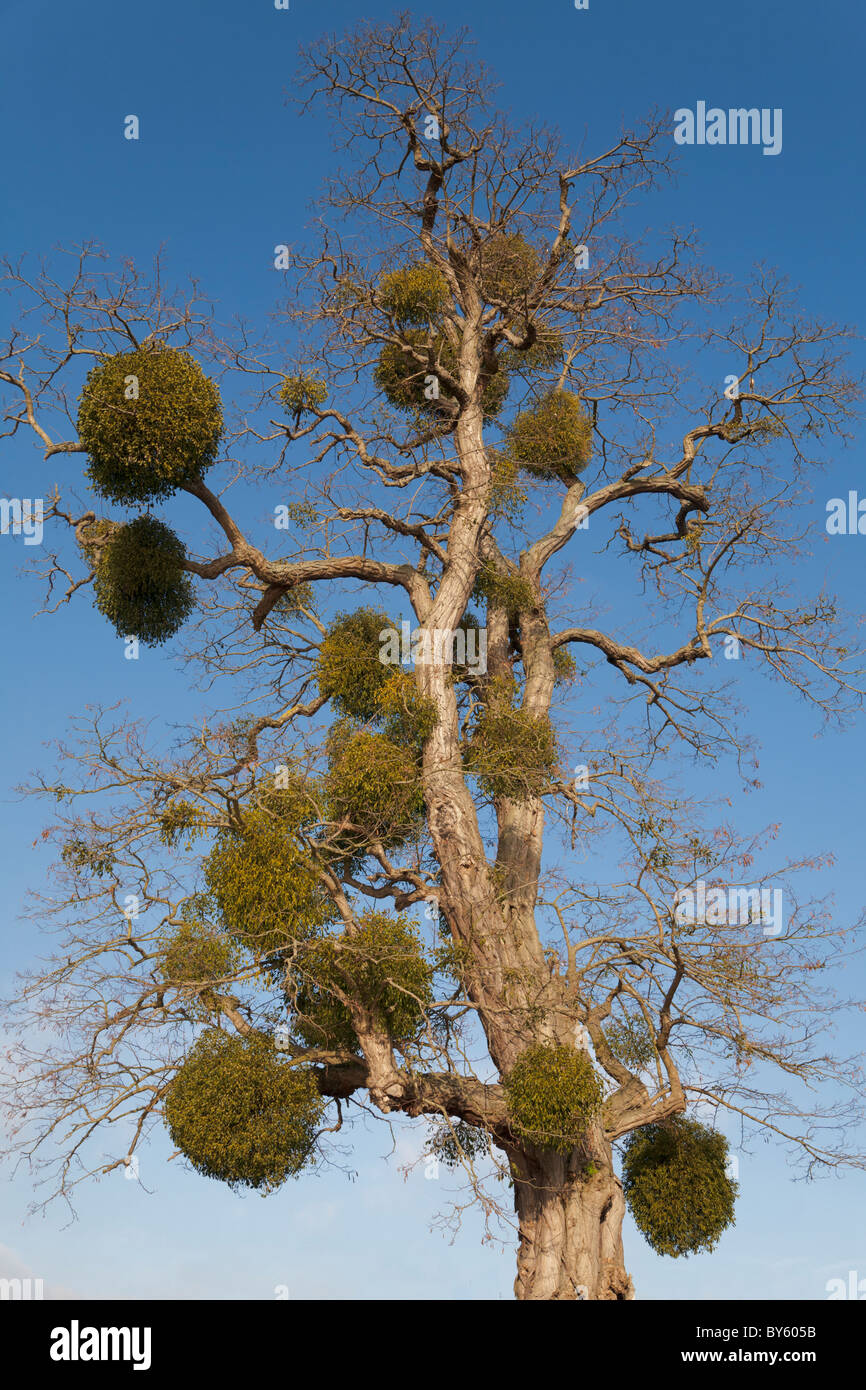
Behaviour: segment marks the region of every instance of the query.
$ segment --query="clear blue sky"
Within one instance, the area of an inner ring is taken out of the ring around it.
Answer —
[[[225,315],[264,316],[279,290],[271,263],[275,243],[302,241],[309,205],[332,158],[326,126],[284,105],[300,40],[394,12],[391,5],[293,0],[287,13],[266,0],[151,0],[143,6],[96,0],[69,6],[22,0],[0,6],[4,49],[0,103],[4,141],[0,246],[11,255],[96,238],[116,256],[144,262],[164,243],[171,276],[196,275]],[[437,0],[434,15],[447,26],[470,22],[481,56],[504,81],[500,100],[519,119],[543,118],[576,143],[585,132],[598,145],[651,108],[709,105],[784,108],[784,148],[776,159],[749,147],[682,150],[677,183],[653,203],[656,221],[696,224],[709,262],[738,277],[759,259],[778,266],[800,285],[803,305],[824,318],[863,322],[863,14],[850,0],[733,0],[725,6],[685,5],[668,0],[595,0],[581,13],[567,0],[476,5]],[[62,1211],[22,1225],[30,1188],[23,1174],[0,1187],[0,1276],[30,1271],[52,1289],[90,1296],[268,1298],[283,1283],[294,1297],[510,1297],[514,1256],[481,1244],[479,1224],[470,1216],[453,1246],[428,1228],[446,1185],[399,1173],[399,1163],[421,1141],[399,1128],[395,1157],[384,1127],[372,1128],[357,1144],[354,1182],[335,1172],[290,1185],[272,1199],[241,1198],[163,1161],[168,1147],[156,1144],[142,1159],[143,1188],[116,1173],[81,1195],[77,1224],[65,1226]],[[62,734],[67,718],[89,702],[131,698],[135,712],[178,722],[201,708],[168,652],[155,651],[133,664],[88,601],[56,618],[33,620],[39,589],[19,577],[21,541],[0,537],[4,619],[2,814],[2,985],[39,950],[31,926],[18,920],[27,887],[38,884],[44,861],[32,846],[43,821],[40,807],[13,803],[9,789],[46,761],[43,741]],[[712,1255],[674,1262],[656,1258],[628,1225],[628,1264],[643,1297],[822,1298],[828,1278],[866,1271],[863,1174],[806,1185],[791,1182],[781,1153],[761,1146],[741,1159],[738,1223]],[[744,827],[782,819],[784,844],[792,854],[833,849],[838,864],[822,885],[836,894],[840,920],[851,920],[866,901],[862,875],[862,781],[866,752],[862,728],[817,740],[815,720],[787,694],[745,670],[739,674],[762,751],[763,792],[743,805]],[[861,442],[833,459],[815,497],[812,572],[859,608],[866,562],[866,537],[825,538],[824,502],[864,483]],[[24,436],[1,452],[5,496],[42,496],[81,460],[43,462]],[[142,120],[138,144],[122,139],[122,119],[133,112]],[[862,998],[863,980],[845,981]]]

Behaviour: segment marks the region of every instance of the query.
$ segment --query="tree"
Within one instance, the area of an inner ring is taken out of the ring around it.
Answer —
[[[722,661],[737,652],[835,719],[859,703],[859,675],[827,593],[806,601],[781,581],[799,555],[794,518],[816,435],[842,436],[857,390],[842,369],[845,331],[804,320],[781,278],[759,271],[730,327],[717,328],[719,282],[698,265],[692,235],[675,232],[646,248],[630,234],[627,207],[666,173],[670,135],[660,117],[594,155],[566,155],[547,130],[516,131],[490,104],[490,76],[465,58],[466,40],[401,20],[312,46],[300,76],[306,102],[328,106],[348,152],[330,173],[314,248],[288,253],[288,293],[273,336],[219,327],[195,284],[184,294],[84,246],[67,281],[8,262],[4,279],[26,311],[2,350],[6,436],[33,429],[49,458],[83,452],[99,511],[53,498],[47,514],[76,540],[43,567],[57,609],[92,583],[97,606],[121,635],[161,644],[185,626],[194,670],[231,685],[230,712],[217,709],[175,749],[153,748],[126,717],[100,710],[36,790],[56,799],[59,894],[35,909],[66,924],[58,958],[26,979],[15,1002],[22,1028],[9,1095],[24,1153],[59,1165],[58,1193],[130,1159],[92,1157],[94,1138],[114,1117],[136,1116],[136,1144],[159,1122],[199,1173],[266,1192],[328,1154],[360,1106],[431,1122],[430,1151],[458,1166],[491,1220],[516,1214],[519,1299],[632,1298],[620,1234],[626,1198],[650,1243],[674,1257],[713,1246],[734,1215],[726,1140],[707,1113],[776,1136],[814,1168],[862,1162],[842,1134],[859,1113],[863,1083],[855,1065],[826,1051],[820,1029],[838,1007],[815,983],[842,950],[823,909],[787,886],[821,861],[761,862],[774,833],[746,835],[677,785],[683,752],[703,769],[731,751],[752,776]],[[640,594],[603,630],[604,595],[576,597],[569,564],[610,583],[612,557]],[[269,496],[289,554],[251,539],[236,504],[238,481]],[[177,533],[195,502],[212,522],[216,551],[198,559]],[[784,925],[765,911],[765,885],[786,893]],[[699,335],[727,378],[702,375]],[[106,503],[137,509],[131,521],[104,514]],[[55,420],[65,415],[75,437],[58,441]],[[836,1087],[824,1109],[812,1097],[828,1082]],[[675,349],[690,334],[689,370]]]

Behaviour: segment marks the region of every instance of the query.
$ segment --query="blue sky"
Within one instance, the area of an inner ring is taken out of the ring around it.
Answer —
[[[359,5],[294,0],[286,13],[265,0],[152,0],[145,6],[118,6],[102,0],[66,7],[25,0],[0,6],[4,44],[0,105],[4,142],[0,245],[10,256],[92,239],[145,265],[162,244],[171,278],[197,275],[224,315],[265,316],[279,291],[272,262],[274,244],[303,240],[311,202],[333,157],[327,125],[286,105],[299,43],[357,22]],[[677,182],[653,199],[654,221],[696,224],[708,263],[737,278],[763,260],[789,273],[806,309],[830,320],[863,321],[862,11],[848,2],[734,1],[723,7],[593,0],[585,13],[563,0],[529,6],[505,0],[468,11],[479,55],[502,79],[501,102],[517,120],[545,119],[572,141],[607,146],[613,133],[650,110],[695,105],[779,107],[784,110],[784,151],[770,159],[755,147],[681,149]],[[0,1187],[0,1275],[30,1271],[51,1289],[90,1296],[266,1298],[284,1284],[292,1297],[510,1297],[513,1254],[481,1243],[481,1225],[470,1213],[454,1245],[430,1228],[447,1183],[399,1173],[421,1140],[398,1128],[396,1157],[386,1128],[369,1126],[350,1160],[355,1177],[333,1172],[293,1183],[272,1199],[239,1198],[164,1161],[169,1148],[160,1140],[141,1159],[142,1186],[115,1174],[82,1194],[76,1224],[57,1211],[22,1225],[31,1190],[23,1173]],[[1,691],[6,738],[2,769],[3,987],[40,948],[18,912],[45,865],[33,843],[44,820],[41,807],[13,802],[10,789],[46,760],[43,741],[62,735],[68,718],[86,704],[129,698],[135,712],[164,721],[193,717],[202,706],[168,651],[126,663],[119,642],[86,601],[56,617],[33,619],[40,591],[20,576],[21,541],[1,537],[6,659]],[[712,1256],[665,1262],[627,1226],[628,1264],[643,1298],[823,1298],[826,1280],[866,1270],[863,1174],[806,1185],[791,1181],[781,1153],[760,1145],[740,1159],[739,1221]],[[742,802],[745,825],[780,820],[790,853],[832,850],[838,862],[821,886],[835,892],[841,922],[855,917],[864,904],[861,809],[866,747],[861,727],[816,740],[816,721],[789,694],[744,670],[740,694],[751,706],[750,730],[762,744],[762,792]],[[835,453],[816,489],[809,576],[839,591],[854,611],[861,606],[866,538],[824,535],[824,501],[863,485],[862,440]],[[24,436],[2,448],[4,496],[40,496],[81,466],[77,457],[45,463]],[[435,18],[449,27],[468,22],[466,5],[437,0]],[[141,140],[122,139],[123,118],[140,115]],[[387,19],[394,7],[367,2],[363,15]],[[845,987],[862,999],[863,979],[848,976]],[[724,771],[710,790],[728,791]]]

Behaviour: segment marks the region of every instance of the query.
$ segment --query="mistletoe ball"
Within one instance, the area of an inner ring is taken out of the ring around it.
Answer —
[[[146,515],[116,529],[102,549],[94,580],[95,603],[100,612],[111,622],[120,637],[134,636],[148,644],[159,645],[175,635],[194,607],[192,584],[183,567],[186,553],[184,545],[172,530],[154,517]]]
[[[103,358],[89,373],[79,403],[78,428],[80,440],[90,458],[88,475],[99,494],[123,506],[163,497],[196,480],[214,462],[222,431],[222,412],[219,391],[190,354],[158,344]]]

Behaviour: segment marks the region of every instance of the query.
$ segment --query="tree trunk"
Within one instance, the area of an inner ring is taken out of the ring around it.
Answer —
[[[621,1227],[626,1208],[621,1185],[613,1171],[609,1153],[588,1160],[585,1154],[562,1156],[550,1151],[532,1150],[517,1153],[512,1161],[520,1239],[515,1295],[519,1300],[633,1300],[633,1285],[624,1265]],[[596,1171],[587,1171],[589,1163]]]

